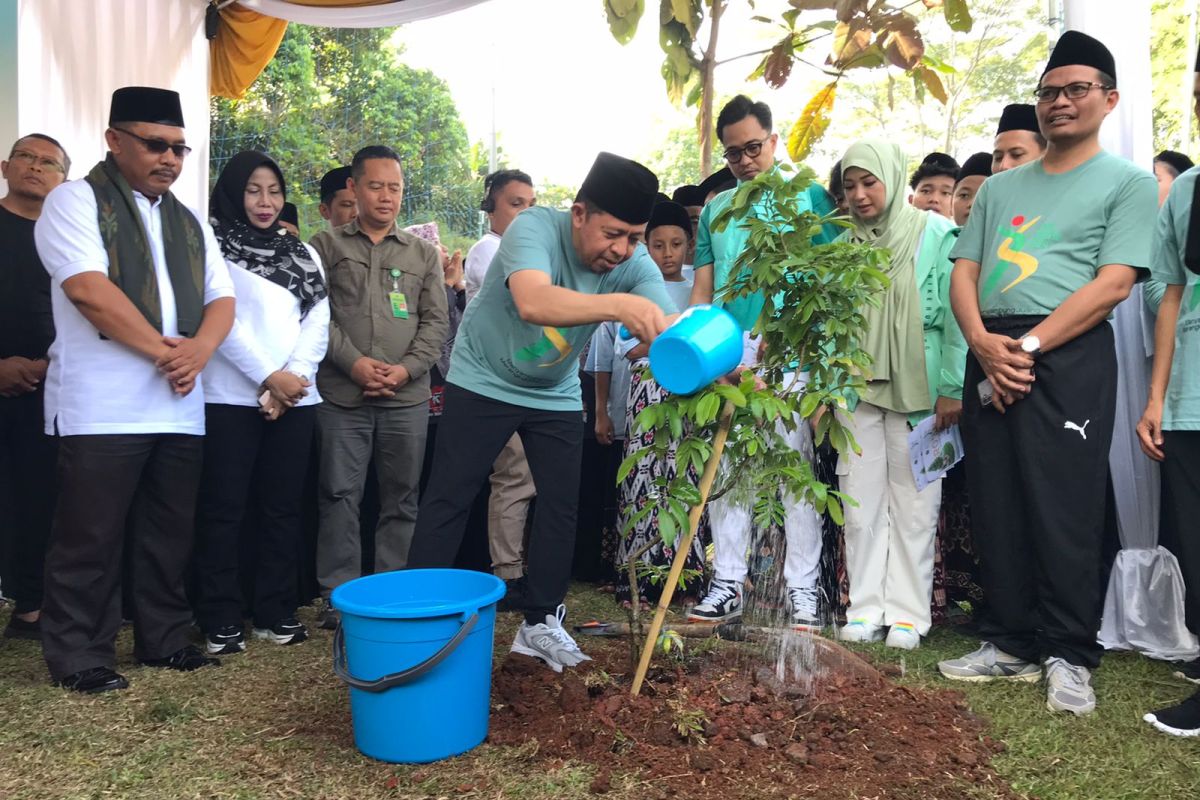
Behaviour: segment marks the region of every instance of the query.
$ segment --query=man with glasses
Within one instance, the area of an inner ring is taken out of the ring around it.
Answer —
[[[17,604],[3,635],[10,638],[39,639],[44,555],[54,501],[55,441],[43,432],[43,387],[48,365],[47,354],[54,337],[49,278],[37,255],[33,231],[47,194],[65,180],[69,160],[61,144],[47,135],[36,133],[17,139],[6,161],[0,161],[0,173],[7,182],[8,192],[0,201],[0,565],[3,569],[3,589]]]
[[[733,267],[748,241],[749,231],[744,222],[731,224],[723,231],[712,230],[712,220],[730,205],[737,187],[719,193],[704,206],[699,221],[695,255],[695,281],[690,300],[691,305],[717,302],[733,315],[747,334],[746,354],[739,373],[755,363],[757,346],[750,337],[766,302],[762,294],[722,299],[721,292],[737,279]],[[708,593],[690,612],[690,618],[704,622],[740,618],[752,518],[751,507],[724,499],[710,504],[710,516],[715,552],[715,571]],[[822,538],[822,519],[811,506],[800,502],[789,502],[784,527],[787,551],[783,571],[790,599],[793,625],[799,630],[821,628],[817,586]],[[717,135],[725,149],[723,155],[738,185],[774,168],[778,135],[772,131],[772,113],[767,105],[739,94],[722,109],[717,120]],[[801,210],[824,215],[834,211],[833,200],[815,181],[798,201]],[[790,445],[812,456],[811,432],[806,424],[786,433]],[[822,243],[832,241],[840,230],[830,224],[813,240]]]
[[[987,604],[979,624],[982,647],[966,656],[939,663],[947,678],[972,681],[1003,679],[1038,681],[1044,658],[1048,708],[1083,715],[1095,710],[1090,670],[1099,664],[1101,649],[1096,640],[1102,603],[1100,577],[1108,457],[1115,412],[1117,367],[1113,331],[1105,321],[1149,267],[1157,191],[1153,175],[1100,149],[1100,125],[1118,104],[1113,56],[1102,43],[1084,34],[1068,30],[1055,47],[1035,93],[1037,120],[1049,145],[1043,158],[991,176],[981,187],[953,255],[957,259],[951,282],[951,304],[970,349],[965,376],[963,430],[973,532]]]
[[[50,349],[45,402],[45,430],[59,437],[58,500],[51,529],[41,623],[44,657],[56,684],[85,694],[127,688],[127,680],[115,671],[115,637],[121,625],[121,581],[130,581],[136,658],[146,665],[186,671],[217,663],[190,644],[191,611],[183,587],[192,544],[195,503],[200,475],[205,415],[201,372],[234,323],[233,285],[210,226],[169,192],[188,154],[178,93],[157,88],[127,87],[114,91],[105,139],[110,153],[81,180],[67,183],[50,192],[35,230],[36,247],[50,279],[56,339]]]

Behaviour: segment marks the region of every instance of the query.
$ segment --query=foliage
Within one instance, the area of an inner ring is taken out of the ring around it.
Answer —
[[[1193,62],[1190,58],[1192,43],[1187,22],[1189,16],[1194,20],[1196,13],[1195,3],[1184,0],[1155,0],[1152,6],[1152,25],[1151,50],[1154,146],[1156,152],[1162,149],[1173,149],[1192,155],[1190,150],[1193,114],[1192,110]],[[1194,33],[1194,23],[1189,29]]]
[[[752,503],[758,525],[782,525],[785,496],[808,504],[842,524],[844,502],[853,502],[816,478],[806,455],[790,447],[781,433],[809,423],[822,407],[839,407],[864,387],[871,360],[861,346],[865,306],[878,303],[887,279],[881,268],[884,255],[873,247],[841,241],[817,246],[811,240],[830,219],[797,209],[796,201],[816,178],[806,167],[789,177],[786,165],[739,186],[729,207],[714,218],[715,229],[738,223],[748,228],[748,244],[735,263],[736,278],[717,295],[725,299],[756,294],[768,298],[753,332],[762,336],[761,382],[748,371],[737,385],[719,382],[691,396],[672,396],[643,410],[634,422],[641,431],[654,431],[653,444],[622,462],[617,481],[622,481],[647,453],[664,460],[675,446],[676,478],[657,477],[651,499],[626,521],[626,531],[657,508],[659,535],[668,547],[687,529],[689,509],[700,502],[699,490],[688,480],[687,464],[701,471],[712,453],[711,442],[723,404],[730,403],[735,411],[725,451],[725,461],[709,500],[734,492],[738,502]],[[824,413],[814,427],[817,444],[827,439],[838,452],[859,449],[850,431],[836,414]],[[796,378],[784,381],[802,363],[810,376],[803,392],[797,391]]]
[[[703,710],[692,706],[686,694],[666,701],[672,713],[671,726],[680,738],[690,743],[701,745],[707,744],[704,732],[708,719]]]
[[[431,72],[407,67],[389,41],[395,29],[332,29],[290,25],[276,56],[241,100],[213,98],[211,167],[214,181],[227,158],[244,149],[263,149],[278,160],[289,182],[289,199],[300,207],[303,222],[318,224],[319,180],[327,169],[346,163],[361,146],[383,143],[398,151],[405,171],[405,197],[401,217],[402,223],[437,220],[443,229],[472,237],[478,234],[480,182],[471,172],[470,151],[465,130],[446,84]]]
[[[750,79],[763,79],[771,88],[780,88],[787,82],[797,61],[804,61],[811,44],[831,37],[831,46],[822,69],[833,78],[811,101],[787,137],[791,158],[798,162],[805,160],[828,126],[837,83],[851,70],[895,67],[908,73],[913,83],[945,104],[947,97],[937,62],[927,59],[918,17],[906,10],[916,3],[893,4],[884,0],[789,0],[789,8],[776,18],[754,14],[752,20],[772,27],[779,38],[774,45],[758,54],[761,58]],[[701,151],[708,153],[712,103],[712,69],[731,60],[716,61],[717,23],[731,0],[659,0],[659,42],[665,56],[661,71],[671,102],[699,105]],[[612,35],[623,44],[631,40],[646,9],[643,0],[603,0]],[[973,21],[965,0],[921,0],[925,10],[941,8],[941,16],[952,30],[966,33],[972,29]],[[697,36],[708,15],[708,41],[702,44]]]
[[[721,167],[720,156],[711,157],[706,173],[701,171],[701,154],[696,146],[695,127],[688,126],[671,129],[655,143],[657,147],[639,160],[657,174],[663,191],[669,194],[672,189],[681,185],[698,184],[703,174],[710,174]]]
[[[970,37],[945,27],[930,26],[926,40],[925,63],[941,76],[945,103],[924,105],[920,102],[929,88],[923,81],[899,81],[890,75],[846,84],[842,97],[846,112],[836,121],[831,139],[838,141],[843,130],[877,129],[880,136],[900,140],[920,154],[936,149],[955,154],[965,139],[991,139],[1000,110],[1006,103],[1029,102],[1037,66],[1048,56],[1048,37],[1042,26],[1043,5],[1035,0],[982,0],[974,4],[975,24]],[[826,152],[831,161],[839,157],[842,152]]]

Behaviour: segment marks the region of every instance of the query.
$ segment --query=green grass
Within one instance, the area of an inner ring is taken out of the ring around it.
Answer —
[[[244,800],[284,798],[514,798],[538,800],[587,798],[593,767],[539,757],[533,744],[517,748],[484,745],[467,756],[432,765],[405,767],[381,764],[359,755],[353,745],[345,690],[329,670],[329,633],[315,630],[313,641],[288,649],[259,644],[219,668],[186,675],[142,668],[130,662],[130,634],[124,631],[119,644],[120,667],[131,680],[131,690],[88,699],[50,687],[37,643],[0,639],[0,799],[21,800],[52,798],[214,798]],[[876,645],[858,648],[871,659],[903,667],[902,682],[927,688],[963,690],[974,712],[990,721],[990,734],[1008,744],[994,766],[1018,792],[1045,800],[1183,800],[1200,796],[1200,741],[1175,739],[1154,733],[1140,718],[1145,711],[1186,698],[1192,687],[1170,677],[1170,666],[1127,654],[1107,655],[1095,679],[1100,708],[1091,718],[1075,719],[1047,711],[1039,684],[950,684],[936,675],[936,661],[974,648],[974,642],[951,632],[938,630],[919,651],[901,654]],[[581,586],[571,596],[572,620],[624,618],[610,597]],[[614,775],[612,797],[645,800],[647,787],[638,775]],[[496,635],[498,653],[505,651],[517,620],[504,614]],[[301,619],[312,624],[312,611],[302,610]]]

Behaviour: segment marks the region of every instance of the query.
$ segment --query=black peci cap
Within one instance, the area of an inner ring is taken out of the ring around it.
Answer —
[[[653,229],[662,226],[676,226],[682,228],[690,239],[692,234],[691,219],[683,205],[673,201],[658,202],[654,208],[647,226],[646,233],[647,238]]]
[[[1067,30],[1060,38],[1051,53],[1043,74],[1060,67],[1078,65],[1091,67],[1105,73],[1115,81],[1117,77],[1114,57],[1107,47],[1100,41],[1077,30]]]
[[[649,220],[658,192],[659,182],[654,173],[640,163],[606,152],[600,152],[579,190],[579,194],[607,213],[631,225],[643,224]]]
[[[110,106],[109,127],[125,122],[144,122],[184,128],[184,123],[179,93],[175,91],[152,87],[131,86],[120,88],[113,92]]]
[[[338,191],[347,188],[347,180],[352,177],[352,172],[350,166],[340,166],[328,171],[321,179],[320,184],[320,201],[324,202]]]
[[[996,135],[1012,130],[1025,130],[1040,134],[1035,108],[1030,104],[1009,104],[1003,110],[997,126]]]
[[[969,157],[963,164],[958,171],[956,178],[956,183],[961,182],[965,177],[978,176],[989,177],[992,173],[992,155],[984,152],[977,152]]]

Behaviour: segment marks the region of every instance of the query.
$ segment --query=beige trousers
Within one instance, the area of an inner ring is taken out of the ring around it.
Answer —
[[[491,489],[488,506],[488,526],[489,544],[494,574],[504,580],[514,580],[524,575],[524,533],[529,506],[536,492],[519,434],[514,433],[495,461],[490,479]]]

